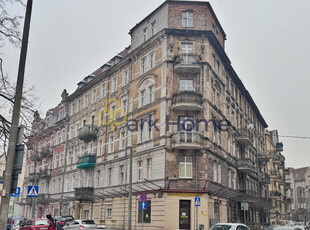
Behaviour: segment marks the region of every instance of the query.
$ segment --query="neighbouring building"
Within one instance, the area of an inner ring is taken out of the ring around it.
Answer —
[[[293,221],[299,222],[310,223],[310,167],[304,167],[302,168],[296,168],[298,169],[290,168],[286,169],[287,173],[286,174],[286,184],[289,189],[288,190],[286,195],[290,203],[290,204],[287,208],[287,212],[289,219]]]
[[[128,217],[128,195],[131,154],[133,166],[132,170],[133,190],[132,223],[133,229],[141,229],[143,224],[146,229],[195,229],[201,227],[208,229],[216,222],[243,222],[251,226],[271,223],[270,191],[277,191],[269,183],[268,171],[275,170],[281,171],[284,159],[280,159],[280,167],[267,164],[274,147],[267,148],[265,131],[267,125],[253,99],[234,70],[225,51],[226,35],[209,2],[167,0],[130,30],[131,45],[77,84],[77,90],[71,94],[64,91],[59,105],[48,111],[44,119],[35,113],[32,135],[29,141],[24,189],[31,184],[39,185],[39,196],[36,200],[36,216],[42,217],[49,213],[56,215],[70,214],[77,218],[90,218],[101,224],[126,230]],[[24,196],[23,214],[30,218],[32,201]],[[143,212],[139,209],[141,192],[147,195],[147,209]],[[281,156],[277,148],[276,155]]]

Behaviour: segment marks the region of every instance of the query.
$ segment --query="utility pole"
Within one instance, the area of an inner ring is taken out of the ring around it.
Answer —
[[[11,127],[9,141],[8,152],[6,160],[6,165],[4,174],[3,195],[1,201],[0,212],[0,229],[5,230],[6,228],[9,207],[11,188],[14,159],[17,140],[18,133],[18,129],[20,117],[21,104],[23,88],[25,67],[27,53],[27,49],[29,33],[31,17],[32,5],[33,0],[28,0],[26,10],[23,33],[22,43],[19,64],[16,88],[13,111]]]
[[[132,147],[130,147],[130,154],[129,159],[130,157],[129,165],[130,163],[129,174],[129,188],[128,203],[129,201],[128,208],[128,230],[131,230],[132,220]]]

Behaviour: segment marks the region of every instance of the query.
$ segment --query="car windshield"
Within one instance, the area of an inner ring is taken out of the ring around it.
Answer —
[[[209,230],[229,230],[233,229],[233,226],[231,225],[215,225]]]
[[[35,223],[35,225],[49,225],[48,220],[37,220]]]
[[[21,218],[19,219],[14,219],[14,224],[17,225],[19,224],[21,220],[24,220]]]
[[[92,220],[84,220],[80,223],[85,224],[94,224],[96,223]]]

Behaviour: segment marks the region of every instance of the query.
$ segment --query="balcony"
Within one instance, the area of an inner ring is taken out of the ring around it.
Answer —
[[[202,96],[200,93],[193,91],[181,91],[173,95],[172,104],[172,108],[175,110],[180,110],[184,111],[185,110],[194,111],[201,110],[202,108],[203,101]]]
[[[49,194],[38,194],[38,199],[37,197],[38,201],[37,199],[38,204],[48,204],[49,202]]]
[[[52,150],[49,148],[47,148],[43,150],[42,149],[41,153],[40,153],[43,158],[52,157],[53,155]]]
[[[237,131],[236,135],[236,139],[239,143],[240,144],[243,146],[249,146],[253,145],[253,135],[251,131],[247,129],[241,129]]]
[[[49,169],[44,169],[42,170],[38,173],[40,178],[45,179],[50,179],[51,177],[51,173]]]
[[[34,172],[30,172],[32,173],[29,173],[29,177],[28,178],[29,182],[30,182],[34,183],[36,179],[37,181],[38,179],[38,174]]]
[[[90,125],[86,125],[88,126],[83,127],[78,130],[78,138],[83,141],[91,141],[97,139],[97,137],[98,129],[94,126]]]
[[[30,160],[35,161],[39,161],[43,158],[42,157],[41,153],[35,152],[33,152],[34,154],[30,156]]]
[[[271,171],[269,172],[270,178],[275,179],[278,177],[278,172],[276,171]]]
[[[86,156],[79,157],[78,164],[77,163],[77,168],[82,169],[86,169],[93,168],[96,162],[96,155],[84,155]]]
[[[193,73],[195,74],[200,73],[201,67],[200,61],[201,62],[199,55],[185,54],[187,55],[181,55],[176,57],[176,62],[174,67],[174,71],[177,73]]]
[[[255,173],[254,165],[253,161],[249,158],[244,158],[246,159],[238,159],[238,170],[239,170],[244,173],[248,174],[251,173]]]
[[[171,140],[172,144],[172,148],[177,149],[201,149],[203,144],[203,137],[200,133],[192,132],[179,131],[172,134],[172,138]]]
[[[268,157],[266,155],[262,155],[262,154],[258,156],[258,161],[261,163],[267,163],[268,161]]]
[[[277,191],[273,192],[270,192],[270,195],[273,199],[280,200],[282,199],[282,193]]]
[[[81,188],[75,188],[75,199],[79,201],[93,201],[94,199],[94,187],[83,187]]]
[[[280,143],[276,143],[276,151],[280,151],[279,152],[283,151],[283,144],[281,141]]]
[[[291,187],[291,183],[286,182],[285,185],[285,189],[290,189]]]
[[[284,171],[285,176],[286,175],[290,175],[290,172],[288,168],[285,168]]]
[[[265,174],[265,176],[261,176],[259,179],[259,180],[261,184],[265,185],[270,183],[270,178],[268,174]]]

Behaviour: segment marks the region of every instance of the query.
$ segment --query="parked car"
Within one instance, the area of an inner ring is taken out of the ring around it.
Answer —
[[[66,224],[67,223],[73,220],[74,220],[73,216],[69,215],[63,215],[65,216],[61,216],[55,217],[56,221],[56,226],[57,230],[62,230],[63,228]]]
[[[49,220],[47,219],[34,219],[36,220],[31,219],[30,220],[26,220],[23,224],[20,225],[20,230],[33,230],[33,223],[35,226],[35,230],[48,230],[49,226]]]
[[[7,226],[7,230],[18,230],[19,228],[19,224],[21,221],[27,219],[24,217],[9,217],[8,219]]]
[[[70,222],[63,227],[63,230],[69,230],[86,229],[97,229],[94,220],[88,220],[85,219],[81,220],[74,220]]]
[[[213,225],[210,230],[250,230],[250,228],[244,224],[238,223],[218,223],[214,225]]]

